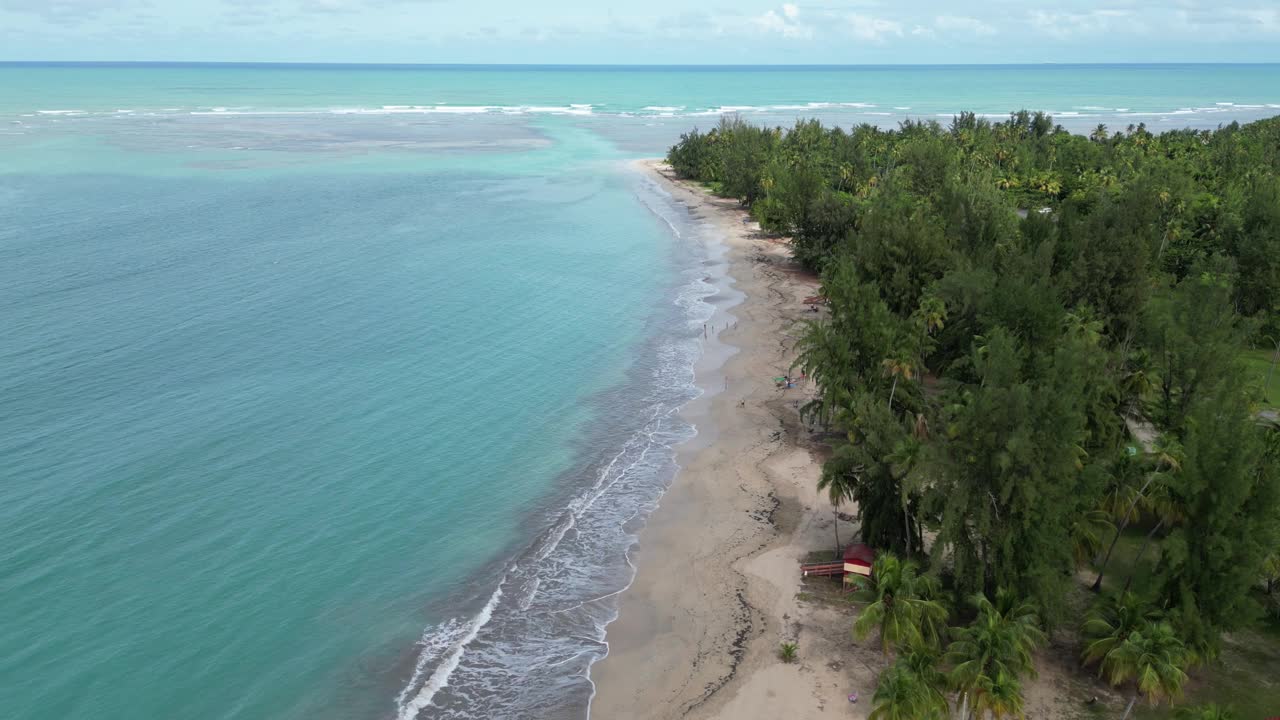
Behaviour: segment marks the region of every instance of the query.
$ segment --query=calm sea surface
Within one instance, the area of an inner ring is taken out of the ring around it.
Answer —
[[[962,109],[997,115],[1019,108],[1050,110],[1068,127],[1204,127],[1280,114],[1280,65],[819,68],[504,68],[0,64],[0,576],[0,715],[33,720],[424,718],[582,718],[616,594],[632,577],[625,553],[675,471],[672,446],[694,434],[676,410],[696,394],[691,371],[712,299],[705,229],[626,165],[630,158],[660,154],[681,132],[730,112],[773,124],[810,116],[841,124],[948,118]]]

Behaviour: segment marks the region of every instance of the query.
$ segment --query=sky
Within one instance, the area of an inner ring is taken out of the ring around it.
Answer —
[[[546,63],[633,64],[846,64],[1104,62],[1280,62],[1280,0],[987,0],[964,3],[946,0],[821,0],[780,3],[775,0],[708,1],[698,4],[677,0],[313,0],[0,0],[0,60],[256,61],[263,62]]]

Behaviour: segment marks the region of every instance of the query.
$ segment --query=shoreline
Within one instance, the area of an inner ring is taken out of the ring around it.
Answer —
[[[829,632],[848,623],[831,609],[803,602],[797,563],[810,551],[833,545],[831,505],[815,490],[821,467],[820,451],[800,422],[798,408],[808,399],[809,387],[778,389],[771,378],[789,373],[799,322],[813,318],[801,301],[817,292],[818,278],[798,269],[785,242],[765,237],[735,201],[714,197],[696,186],[675,179],[661,161],[646,160],[633,163],[720,240],[728,288],[743,297],[736,303],[720,294],[710,326],[726,328],[708,338],[695,369],[695,381],[705,392],[680,412],[699,429],[697,437],[677,447],[679,470],[630,553],[637,571],[630,585],[619,594],[617,617],[606,627],[607,656],[592,665],[589,676],[595,689],[589,710],[596,719],[629,718],[804,717],[819,714],[837,699],[859,718],[868,704],[851,705],[843,698],[853,691],[870,698],[876,671],[847,640],[847,632]],[[785,665],[775,658],[779,642],[798,642],[800,661]],[[852,537],[852,524],[841,520],[841,538]]]

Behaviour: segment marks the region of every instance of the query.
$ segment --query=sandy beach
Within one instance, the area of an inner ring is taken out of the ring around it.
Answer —
[[[888,661],[871,642],[857,643],[850,636],[856,608],[815,597],[804,589],[798,566],[809,553],[835,547],[832,507],[816,488],[827,446],[801,422],[799,410],[814,389],[803,382],[793,389],[779,389],[772,378],[790,373],[803,322],[817,317],[802,300],[818,293],[819,280],[792,261],[787,241],[767,236],[736,201],[715,197],[698,186],[676,179],[664,162],[642,160],[635,169],[650,175],[696,218],[711,225],[724,247],[729,279],[743,301],[716,315],[728,328],[709,338],[707,357],[696,369],[699,385],[712,390],[683,411],[700,435],[679,450],[680,471],[643,531],[633,557],[638,574],[620,598],[619,618],[607,627],[608,656],[590,670],[596,691],[591,708],[592,720],[684,718],[730,720],[793,718],[866,718],[879,674]],[[1056,645],[1036,657],[1037,677],[1024,684],[1027,717],[1058,718],[1073,717],[1082,699],[1097,695],[1119,702],[1107,688],[1073,672],[1075,652]],[[855,505],[841,506],[839,534],[844,544],[856,538]],[[798,661],[787,665],[777,657],[781,642],[798,643]],[[721,362],[725,346],[735,351]]]
[[[640,537],[634,583],[621,597],[619,618],[607,628],[608,656],[591,669],[597,692],[592,705],[592,718],[752,718],[863,717],[869,709],[866,701],[851,705],[846,697],[855,691],[868,700],[878,674],[878,655],[849,641],[849,614],[802,599],[798,563],[811,550],[834,547],[832,506],[815,491],[823,460],[798,414],[812,387],[777,388],[772,378],[790,373],[801,322],[816,317],[802,300],[817,293],[818,279],[792,262],[786,242],[764,236],[736,202],[715,197],[675,179],[664,164],[646,160],[638,169],[651,174],[698,219],[714,226],[726,247],[730,276],[745,299],[727,311],[732,316],[718,340],[739,350],[716,371],[723,374],[723,390],[686,410],[699,429],[699,438],[681,449],[679,473]],[[785,665],[776,656],[783,641],[799,643],[799,661]],[[840,537],[850,539],[855,527],[842,519]]]

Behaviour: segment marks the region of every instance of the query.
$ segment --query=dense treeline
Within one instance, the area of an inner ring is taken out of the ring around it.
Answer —
[[[847,131],[808,121],[784,131],[726,119],[712,132],[686,134],[667,157],[676,172],[741,200],[766,229],[791,236],[795,258],[821,274],[829,315],[807,327],[797,363],[818,383],[818,395],[805,411],[848,434],[825,467],[820,487],[835,501],[857,501],[863,540],[903,558],[876,575],[898,617],[884,639],[900,659],[881,681],[886,696],[926,697],[904,716],[928,717],[947,708],[937,682],[956,692],[966,711],[984,714],[994,691],[1020,708],[1019,681],[1038,630],[1069,624],[1066,599],[1079,590],[1077,571],[1095,565],[1100,594],[1083,631],[1086,659],[1116,685],[1127,684],[1154,701],[1177,690],[1186,669],[1215,657],[1221,632],[1241,628],[1258,616],[1262,585],[1280,547],[1280,441],[1257,416],[1257,388],[1245,380],[1237,356],[1251,343],[1280,332],[1280,118],[1208,132],[1175,131],[1154,135],[1141,125],[1115,134],[1100,126],[1088,137],[1068,133],[1043,114],[1020,112],[997,124],[963,113],[949,125],[908,122],[891,131],[864,125]],[[1154,565],[1143,581],[1105,575],[1120,531],[1145,530],[1141,551]],[[991,633],[1013,633],[987,655],[974,644],[984,622]],[[945,616],[974,622],[956,631],[938,630],[932,602],[946,606]]]

